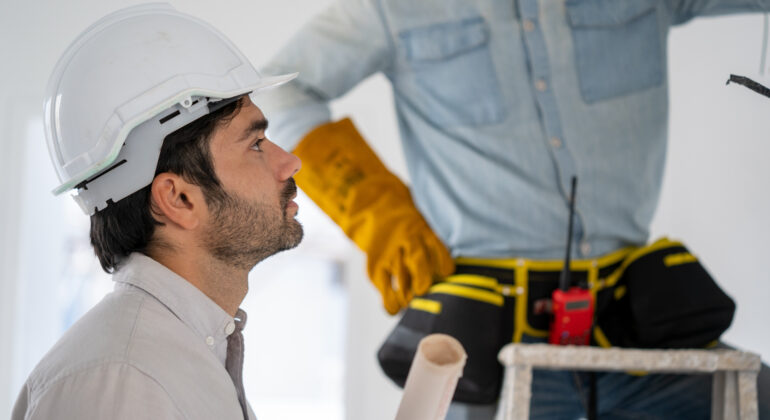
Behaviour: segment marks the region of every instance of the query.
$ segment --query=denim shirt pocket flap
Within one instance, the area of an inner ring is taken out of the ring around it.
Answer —
[[[657,0],[634,0],[630,1],[610,0],[568,0],[566,4],[567,14],[572,33],[575,55],[575,62],[582,98],[589,104],[642,91],[662,84],[664,79],[664,47],[657,14]]]
[[[489,30],[483,18],[479,16],[458,21],[440,23],[403,31],[399,35],[405,47],[407,59],[413,62],[445,60],[480,47],[486,44],[489,39]]]
[[[657,0],[635,0],[631,1],[603,0],[567,0],[566,7],[570,24],[574,27],[595,26],[610,26],[622,24],[629,22],[645,14],[655,7]]]

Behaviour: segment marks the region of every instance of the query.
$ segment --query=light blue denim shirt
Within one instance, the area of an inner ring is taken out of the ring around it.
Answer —
[[[262,71],[271,74],[300,71],[297,81],[261,97],[258,103],[271,121],[270,137],[289,150],[310,130],[330,119],[329,103],[372,74],[382,72],[392,83],[397,117],[416,204],[429,223],[456,256],[562,259],[567,230],[570,177],[578,176],[574,257],[594,257],[627,245],[645,243],[660,191],[666,150],[668,113],[667,40],[669,28],[697,16],[770,9],[770,0],[420,0],[340,0],[302,28]]]

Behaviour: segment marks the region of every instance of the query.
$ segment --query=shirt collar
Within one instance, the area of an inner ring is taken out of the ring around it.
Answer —
[[[227,337],[234,331],[236,320],[196,287],[183,278],[155,260],[141,253],[132,253],[112,277],[119,284],[127,284],[140,288],[158,300],[195,333],[219,359],[225,365],[227,346]],[[245,313],[239,308],[236,318],[245,320]]]

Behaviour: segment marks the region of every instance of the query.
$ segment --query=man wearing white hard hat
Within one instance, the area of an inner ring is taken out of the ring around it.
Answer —
[[[104,270],[114,274],[115,289],[78,321],[41,360],[21,390],[11,419],[142,419],[146,418],[225,419],[256,419],[244,395],[242,382],[244,313],[239,307],[248,289],[248,271],[264,258],[299,244],[303,231],[296,219],[294,174],[299,170],[300,161],[265,138],[267,120],[252,100],[261,90],[290,81],[296,74],[263,78],[229,40],[209,25],[168,6],[155,4],[128,8],[106,16],[84,31],[62,55],[50,79],[45,106],[45,122],[49,151],[61,183],[53,193],[70,192],[91,220],[91,242]]]

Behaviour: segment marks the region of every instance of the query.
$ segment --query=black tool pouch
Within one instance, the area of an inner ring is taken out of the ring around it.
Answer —
[[[597,331],[594,338],[604,336],[609,343],[598,342],[598,344],[638,348],[702,348],[714,343],[731,324],[736,306],[731,298],[724,293],[701,264],[681,243],[670,241],[664,238],[631,254],[618,271],[608,281],[612,286],[597,294]]]
[[[378,360],[385,374],[397,384],[403,387],[420,339],[431,333],[443,333],[451,335],[462,343],[468,355],[463,374],[458,383],[453,400],[468,403],[485,404],[495,402],[499,395],[502,371],[497,359],[497,353],[503,345],[501,332],[503,297],[497,289],[497,280],[487,277],[471,275],[455,275],[431,287],[427,294],[412,301],[396,327],[387,338],[378,351]]]

